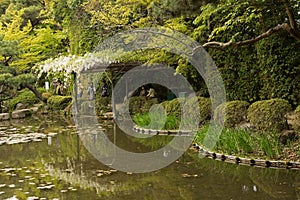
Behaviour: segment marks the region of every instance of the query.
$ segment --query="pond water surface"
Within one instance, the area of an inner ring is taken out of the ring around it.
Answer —
[[[10,145],[6,144],[0,146],[0,199],[6,199],[14,197],[18,199],[70,199],[74,200],[97,199],[130,199],[165,200],[182,199],[186,200],[193,199],[252,199],[300,199],[300,172],[291,170],[267,169],[230,164],[208,159],[200,159],[196,153],[191,150],[187,152],[175,162],[167,167],[150,173],[142,173],[138,174],[121,172],[110,168],[96,160],[85,148],[81,141],[71,120],[47,116],[49,117],[34,117],[20,121],[0,122],[0,131],[11,134],[16,133],[26,134],[37,132],[52,135],[39,142],[34,142]],[[112,122],[102,122],[101,126],[108,136],[121,147],[138,152],[146,152],[171,139],[164,136],[155,136],[147,143],[132,139],[116,128]]]

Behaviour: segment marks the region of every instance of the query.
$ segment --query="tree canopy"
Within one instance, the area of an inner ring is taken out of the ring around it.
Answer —
[[[281,97],[296,105],[300,104],[300,87],[299,83],[300,75],[300,33],[299,29],[300,19],[300,0],[292,0],[196,0],[100,0],[1,0],[0,7],[0,101],[11,98],[16,91],[25,87],[30,87],[33,91],[37,84],[36,75],[34,70],[45,60],[71,55],[82,56],[94,50],[98,43],[120,31],[146,27],[160,27],[173,29],[189,36],[201,44],[211,55],[222,74],[229,100],[244,100],[251,102],[262,99]],[[204,96],[208,95],[203,79],[184,58],[165,51],[156,49],[151,51],[143,52],[136,52],[123,60],[133,59],[149,62],[165,62],[187,77],[194,89]]]

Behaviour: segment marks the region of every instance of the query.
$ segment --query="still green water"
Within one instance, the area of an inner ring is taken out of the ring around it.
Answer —
[[[187,152],[175,162],[167,167],[151,173],[134,174],[117,171],[102,164],[87,151],[81,141],[71,120],[62,119],[57,117],[40,117],[27,119],[19,121],[0,122],[0,131],[8,133],[27,133],[38,132],[47,134],[57,133],[57,135],[44,139],[39,142],[9,145],[5,144],[0,146],[0,199],[40,199],[80,200],[93,199],[105,199],[121,200],[125,199],[166,200],[182,199],[186,200],[201,199],[252,199],[286,199],[291,200],[300,199],[300,171],[268,169],[234,165],[208,159],[199,159],[197,154],[191,150]],[[101,126],[108,137],[120,147],[135,152],[146,152],[170,140],[170,138],[159,136],[152,137],[149,142],[142,142],[132,138],[121,132],[110,122],[102,122]]]

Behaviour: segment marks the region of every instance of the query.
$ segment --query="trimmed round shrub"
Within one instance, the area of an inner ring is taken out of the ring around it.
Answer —
[[[15,97],[13,99],[9,100],[8,106],[10,110],[14,110],[15,109],[17,104],[20,103],[22,103],[26,109],[27,108],[28,108],[34,105],[34,104],[39,102],[39,100],[32,91],[28,90],[29,89],[24,89]]]
[[[129,110],[130,114],[134,115],[139,113],[143,114],[148,112],[152,105],[157,104],[158,104],[158,100],[157,98],[147,99],[145,97],[141,97],[133,96],[135,97],[130,97],[129,102]]]
[[[139,97],[133,96],[135,97],[130,97],[129,102],[129,112],[134,115],[139,113],[143,113],[141,112],[142,110],[141,108],[143,107],[145,100],[146,102],[145,98],[141,97]]]
[[[222,116],[224,116],[224,126],[230,128],[232,128],[247,120],[247,111],[250,104],[249,103],[245,101],[236,100],[234,101],[227,102],[225,103],[220,105],[215,109],[214,114],[214,120],[217,122],[221,124]]]
[[[42,92],[42,97],[47,100],[49,99],[50,96],[51,98],[52,94],[53,93],[48,92],[44,92],[43,94]]]
[[[188,113],[184,113],[184,117],[187,118],[196,119],[198,116],[199,118],[199,125],[203,125],[204,124],[211,119],[212,115],[212,107],[210,98],[208,98],[196,96],[190,99],[185,103],[184,107],[187,112]],[[196,105],[198,105],[199,111],[199,113],[195,113],[196,109]]]
[[[300,106],[297,106],[294,112],[295,116],[295,119],[293,125],[293,129],[299,132],[300,132]]]
[[[184,99],[180,98],[175,98],[177,99],[174,99],[170,101],[165,101],[160,104],[164,107],[164,108],[166,112],[167,115],[171,115],[176,117],[180,117],[181,115],[181,103],[182,103]]]
[[[276,99],[267,100],[259,101],[256,102],[251,105],[248,110],[248,118],[253,126],[259,130],[280,131],[285,130],[283,129],[288,129],[288,126],[287,121],[285,115],[292,110],[292,108],[288,101],[281,99],[276,98]]]
[[[71,96],[67,96],[54,95],[50,97],[49,97],[47,101],[47,104],[50,110],[56,111],[63,110],[71,103],[72,99],[72,97]]]
[[[147,99],[143,101],[145,101],[141,108],[141,112],[144,113],[149,112],[150,108],[154,105],[159,103],[158,99],[157,98],[153,98],[151,99]],[[145,99],[144,97],[143,99]]]

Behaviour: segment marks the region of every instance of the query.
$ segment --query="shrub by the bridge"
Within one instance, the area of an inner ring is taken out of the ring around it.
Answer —
[[[72,99],[72,97],[70,96],[64,96],[54,95],[50,97],[49,97],[47,101],[47,104],[50,110],[56,111],[63,110],[71,103]]]

